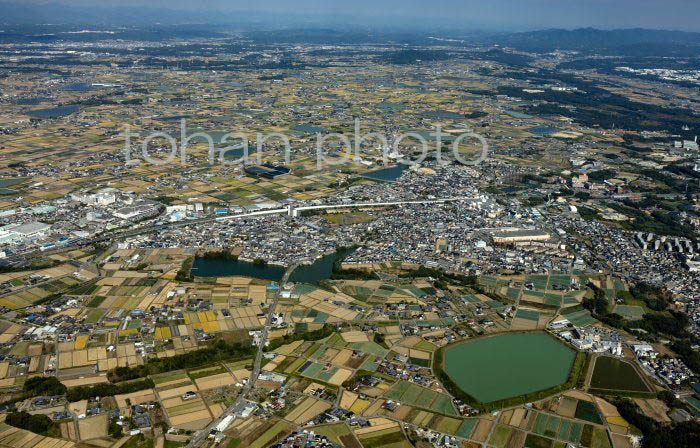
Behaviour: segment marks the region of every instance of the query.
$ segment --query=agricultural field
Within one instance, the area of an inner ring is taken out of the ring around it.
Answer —
[[[394,422],[380,418],[370,420],[370,426],[358,429],[354,431],[363,447],[368,448],[378,448],[384,446],[388,446],[400,448],[409,448],[412,446],[405,437],[399,426]]]
[[[257,439],[249,445],[252,448],[262,448],[268,445],[282,434],[286,432],[290,427],[289,423],[283,420],[281,420],[272,426]]]
[[[88,440],[107,436],[107,426],[108,420],[106,414],[100,414],[100,415],[79,420],[78,423],[78,432],[81,440]]]
[[[16,448],[20,442],[23,447],[32,448],[41,448],[45,447],[58,448],[69,448],[74,446],[73,442],[55,438],[41,436],[27,431],[10,426],[4,423],[0,423],[0,446],[8,448]]]
[[[318,415],[331,407],[330,404],[310,397],[303,399],[297,404],[296,404],[292,411],[285,416],[285,420],[291,423],[299,424],[303,424],[309,421]]]
[[[449,415],[457,415],[455,411],[450,397],[408,382],[400,381],[385,393],[386,398],[402,402],[411,405],[431,410],[438,413]]]
[[[650,392],[649,387],[636,368],[628,362],[615,358],[602,356],[596,360],[591,381],[591,387],[602,389],[627,391],[642,392]]]

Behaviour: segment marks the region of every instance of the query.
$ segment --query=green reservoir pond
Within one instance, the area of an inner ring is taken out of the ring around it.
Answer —
[[[285,267],[271,264],[259,265],[252,262],[237,260],[214,259],[197,257],[192,265],[192,275],[204,277],[243,276],[275,281],[281,281],[285,272]],[[298,266],[292,273],[289,282],[300,282],[314,284],[331,277],[334,264],[351,254],[356,249],[343,249],[319,258],[312,264]]]
[[[512,333],[492,336],[462,343],[447,349],[445,353],[445,371],[461,389],[481,402],[491,402],[548,389],[566,382],[575,357],[575,352],[545,333]]]

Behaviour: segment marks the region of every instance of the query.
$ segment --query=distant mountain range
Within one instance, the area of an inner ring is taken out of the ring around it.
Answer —
[[[573,30],[553,29],[529,32],[513,33],[495,36],[491,36],[489,40],[525,51],[546,52],[557,50],[582,51],[586,52],[593,51],[612,54],[616,53],[628,55],[632,53],[658,53],[665,50],[675,52],[681,49],[688,49],[700,57],[700,33],[643,29],[632,29],[602,30],[591,28],[582,28]]]
[[[34,25],[43,24],[66,25],[122,25],[126,26],[143,25],[151,25],[155,23],[170,24],[195,23],[203,23],[210,22],[217,23],[230,18],[222,18],[220,14],[212,12],[201,13],[194,11],[182,11],[159,8],[124,6],[126,7],[101,6],[97,3],[88,7],[84,6],[65,5],[60,3],[32,4],[25,4],[21,2],[12,2],[0,1],[0,24],[11,25]]]
[[[639,29],[602,30],[591,28],[569,30],[559,29],[512,33],[477,32],[472,29],[434,28],[428,21],[417,27],[412,23],[399,26],[368,21],[361,26],[339,17],[311,17],[251,12],[183,11],[162,8],[93,6],[85,7],[64,5],[59,2],[40,5],[0,0],[0,42],[15,39],[25,40],[46,34],[56,33],[55,38],[66,38],[66,31],[91,30],[118,26],[147,28],[154,33],[154,23],[170,28],[159,38],[164,38],[170,33],[176,34],[173,25],[199,24],[196,30],[204,36],[216,34],[223,30],[247,31],[252,39],[263,42],[334,43],[398,42],[410,45],[449,45],[457,47],[471,44],[500,45],[531,52],[547,52],[563,50],[610,55],[639,56],[682,56],[691,57],[700,55],[700,33]],[[430,37],[447,37],[445,41],[436,41]],[[202,25],[215,27],[207,30]],[[60,25],[54,28],[45,25]],[[190,27],[190,34],[196,27]]]

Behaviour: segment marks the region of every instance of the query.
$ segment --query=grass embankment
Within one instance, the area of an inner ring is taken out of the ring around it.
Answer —
[[[440,381],[446,390],[454,397],[461,400],[468,405],[483,412],[487,412],[498,409],[517,406],[527,403],[537,401],[558,393],[575,388],[581,388],[585,381],[586,374],[590,365],[590,354],[583,352],[577,352],[566,382],[560,385],[540,391],[491,402],[483,402],[473,397],[458,386],[444,369],[445,355],[448,348],[454,344],[451,344],[440,348],[434,353],[434,365],[433,367],[436,378]]]

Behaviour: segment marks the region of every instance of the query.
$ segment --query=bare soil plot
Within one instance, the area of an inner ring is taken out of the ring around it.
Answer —
[[[360,389],[360,392],[368,396],[373,397],[378,397],[384,393],[384,389],[383,389],[376,387],[364,387]]]
[[[325,402],[317,401],[308,409],[302,414],[293,421],[297,424],[304,424],[311,420],[317,416],[331,407],[331,405]]]
[[[348,367],[352,369],[356,369],[359,368],[369,355],[367,354],[363,354],[362,356],[352,357],[345,363],[345,367]]]
[[[514,430],[511,435],[506,446],[508,448],[520,448],[524,445],[526,437],[526,432]]]
[[[222,415],[225,411],[225,410],[224,406],[220,403],[216,403],[209,406],[209,408],[211,413],[214,418],[217,418]]]
[[[658,421],[665,422],[670,422],[670,418],[667,416],[668,408],[663,402],[657,399],[634,399],[634,401],[640,408],[644,414]]]
[[[43,344],[39,345],[40,344],[33,344],[35,345],[30,345],[27,352],[27,356],[37,356],[41,355],[43,348]]]
[[[341,333],[341,337],[347,342],[368,342],[369,339],[366,333],[361,331],[351,331],[349,332]]]
[[[73,413],[77,416],[79,416],[85,414],[88,405],[88,401],[86,400],[80,400],[82,401],[72,402],[74,403],[69,403],[68,407],[69,411]]]
[[[109,438],[105,437],[105,438],[98,439],[94,439],[89,441],[89,446],[92,446],[100,448],[119,448],[119,443],[115,444],[113,440]],[[87,443],[84,445],[88,445]]]
[[[629,434],[629,427],[625,426],[622,426],[615,424],[609,420],[608,421],[608,425],[612,433],[617,434],[625,435]],[[612,419],[619,419],[623,419],[620,417],[612,417]]]
[[[300,404],[295,407],[285,418],[287,420],[299,424],[305,423],[330,407],[328,403],[323,402],[310,397],[308,397]]]
[[[603,399],[598,397],[594,397],[594,400],[597,405],[605,418],[612,417],[616,417],[620,416],[619,412],[615,406]]]
[[[556,411],[557,414],[566,417],[570,418],[574,418],[578,401],[576,399],[566,396],[562,396]]]
[[[27,431],[12,427],[4,423],[0,423],[0,446],[10,448],[15,448],[19,446],[57,448],[66,448],[75,446],[74,442],[65,440],[41,436]]]
[[[115,395],[115,399],[119,408],[124,408],[128,406],[125,400],[129,399],[131,404],[131,405],[135,405],[140,404],[151,401],[155,401],[155,392],[151,389],[139,391],[127,394]]]
[[[339,436],[339,438],[343,446],[347,448],[361,448],[362,446],[353,434],[349,434],[345,435]]]
[[[408,348],[412,348],[417,344],[423,340],[418,336],[410,336],[402,341],[401,343],[400,341],[400,345]]]
[[[570,397],[578,400],[591,401],[591,397],[588,395],[580,391],[575,390],[571,390],[564,393],[563,395],[568,396]]]
[[[190,391],[195,392],[196,388],[194,384],[190,383],[190,384],[165,390],[159,390],[158,393],[161,399],[165,399],[182,395]]]
[[[633,448],[633,446],[629,438],[626,436],[618,434],[612,434],[612,438],[614,443],[615,448]]]
[[[381,418],[374,418],[369,420],[370,426],[356,429],[355,432],[358,435],[367,436],[368,434],[372,434],[383,431],[388,429],[392,430],[399,427],[398,423],[388,419],[379,417]]]
[[[423,350],[410,349],[409,354],[410,357],[413,358],[425,360],[430,360],[431,356],[431,352],[421,351]]]
[[[48,408],[45,408],[34,410],[29,411],[30,414],[34,415],[41,414],[46,415],[50,415],[56,412],[58,412],[65,411],[65,407],[64,405],[61,405],[52,407]]]
[[[514,330],[532,330],[538,328],[538,322],[531,320],[519,318],[515,318],[512,320],[511,329]]]
[[[204,390],[227,386],[235,384],[235,379],[227,372],[211,376],[196,379],[195,382],[199,390]]]
[[[367,417],[372,417],[378,415],[382,411],[381,407],[385,401],[383,400],[377,400],[369,407],[363,412],[363,415]]]
[[[519,408],[514,410],[509,422],[510,426],[520,427],[522,421],[525,416],[526,412],[525,409]]]
[[[353,404],[358,398],[358,394],[345,390],[343,390],[340,402],[340,407],[343,409],[349,410],[350,408]]]
[[[246,369],[237,369],[232,372],[235,377],[237,382],[241,382],[245,379],[250,377],[252,372],[250,370]]]
[[[99,384],[107,383],[109,382],[106,376],[92,376],[94,377],[78,378],[74,379],[60,380],[64,385],[69,388],[81,386],[85,386]]]
[[[61,438],[65,439],[74,440],[76,440],[70,437],[68,426],[74,426],[73,422],[69,422],[65,422],[60,424],[61,436]]]
[[[207,408],[201,399],[192,400],[192,399],[173,407],[166,408],[166,412],[171,419],[178,416],[200,411]]]
[[[101,414],[93,417],[78,420],[78,432],[81,440],[87,440],[107,436],[107,426],[108,420],[106,412]]]
[[[397,419],[400,420],[404,420],[406,419],[413,408],[409,406],[404,405],[400,405],[391,415],[392,417]]]
[[[275,352],[280,353],[278,354],[288,355],[292,353],[300,346],[305,342],[301,340],[299,341],[295,341],[289,344],[284,345],[275,350]]]
[[[493,422],[488,420],[480,419],[477,425],[472,434],[471,439],[481,442],[486,442],[490,433]]]
[[[505,425],[509,425],[513,415],[514,411],[515,410],[508,410],[503,412],[502,412],[498,419],[499,422]]]
[[[339,369],[328,381],[329,384],[340,386],[344,382],[352,376],[353,372],[347,369]]]
[[[207,408],[199,411],[189,413],[170,418],[170,422],[172,426],[175,426],[181,429],[190,430],[204,429],[211,420],[211,416]]]
[[[337,349],[333,348],[329,348],[329,349],[325,351],[321,357],[320,356],[319,361],[326,363],[329,362],[339,354],[341,352]]]
[[[465,448],[481,448],[482,445],[478,444],[474,442],[463,441],[461,445]]]

